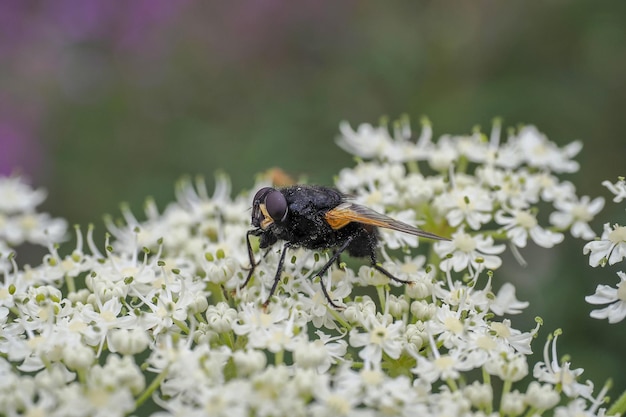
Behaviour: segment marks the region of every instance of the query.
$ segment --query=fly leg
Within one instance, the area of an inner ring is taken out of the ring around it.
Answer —
[[[340,253],[338,256],[337,254],[337,250],[335,249],[333,249],[332,253],[334,258],[336,254],[336,265],[338,269],[343,269],[341,265],[341,258]]]
[[[266,308],[270,301],[273,295],[276,290],[279,280],[280,282],[281,275],[283,268],[284,261],[287,250],[291,247],[291,243],[287,242],[283,247],[274,279],[269,295],[267,299],[263,304],[263,308]]]
[[[377,262],[376,257],[374,250],[373,249],[370,255],[371,265],[372,267],[386,276],[390,279],[397,282],[405,284],[409,284],[413,283],[413,281],[403,280],[398,278],[393,275],[388,271],[385,269]]]
[[[353,235],[346,239],[346,240],[340,247],[333,251],[333,255],[331,257],[327,262],[315,275],[315,276],[319,277],[322,291],[330,305],[337,310],[343,308],[334,303],[329,294],[324,283],[323,276],[326,272],[333,264],[335,262],[339,260],[341,253],[345,251],[350,244],[354,239],[356,235]]]
[[[250,241],[250,235],[258,236],[262,233],[260,229],[252,229],[254,230],[249,230],[246,234],[247,251],[249,256],[250,266],[248,274],[246,279],[243,284],[238,288],[241,289],[245,288],[249,282],[258,264],[256,263]]]

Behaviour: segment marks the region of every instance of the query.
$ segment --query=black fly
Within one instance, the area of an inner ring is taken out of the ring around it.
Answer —
[[[277,189],[266,187],[259,190],[254,197],[252,209],[251,223],[254,228],[246,233],[247,247],[251,266],[246,279],[241,288],[248,284],[257,266],[250,242],[250,236],[258,236],[260,240],[260,248],[269,248],[279,240],[285,241],[269,296],[263,306],[268,305],[280,279],[287,250],[293,247],[301,247],[309,249],[333,249],[333,254],[328,261],[315,275],[319,277],[323,292],[329,303],[335,308],[339,308],[331,299],[321,278],[345,250],[350,256],[370,258],[371,266],[393,280],[402,283],[410,283],[394,276],[377,263],[376,250],[378,239],[378,227],[387,228],[422,237],[439,240],[448,240],[401,222],[361,205],[350,203],[344,194],[333,188],[318,186],[296,185],[285,188]]]

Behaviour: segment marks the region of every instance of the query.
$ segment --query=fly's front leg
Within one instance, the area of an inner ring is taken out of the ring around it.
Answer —
[[[287,250],[292,246],[288,241],[283,247],[274,279],[269,295],[267,299],[263,304],[264,309],[269,304],[271,299],[273,295],[276,290],[278,283],[280,280],[283,268],[284,261]]]
[[[240,290],[246,287],[250,280],[256,268],[257,264],[255,260],[252,248],[250,241],[250,235],[256,236],[260,235],[262,231],[259,229],[252,229],[254,230],[249,230],[246,234],[247,251],[248,251],[250,266],[247,277],[243,284],[239,288]]]

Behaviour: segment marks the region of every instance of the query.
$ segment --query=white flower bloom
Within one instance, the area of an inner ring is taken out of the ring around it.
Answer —
[[[590,266],[595,267],[599,265],[603,266],[608,262],[609,266],[619,262],[626,257],[626,226],[615,225],[611,228],[610,224],[605,222],[603,233],[599,240],[595,240],[588,243],[584,246],[583,251],[585,255],[590,253],[589,262]]]
[[[275,304],[269,314],[261,311],[253,304],[248,304],[243,307],[240,313],[238,322],[232,322],[233,331],[238,335],[247,335],[249,340],[248,345],[253,348],[266,348],[272,352],[277,352],[286,349],[292,350],[295,342],[299,339],[294,335],[294,315],[290,313],[287,309]]]
[[[244,377],[260,371],[266,366],[267,362],[266,355],[260,350],[249,349],[247,350],[238,350],[233,353],[233,360],[238,372],[238,376]]]
[[[335,183],[336,187],[341,191],[354,196],[363,204],[368,199],[366,196],[376,190],[378,185],[383,185],[392,186],[406,178],[407,174],[403,164],[396,163],[360,162],[354,167],[349,169],[345,168],[341,170]],[[369,198],[369,202],[376,204],[381,202],[375,199],[381,196],[380,193]]]
[[[108,349],[112,352],[118,352],[125,355],[134,355],[142,352],[147,348],[150,341],[149,335],[143,330],[139,328],[135,328],[131,329],[117,329],[112,331],[109,340],[111,344]]]
[[[508,345],[515,349],[515,351],[528,355],[533,354],[530,346],[533,339],[538,330],[538,327],[530,332],[524,333],[517,329],[511,327],[511,322],[507,318],[501,322],[491,322],[489,328],[498,338],[506,341]]]
[[[417,365],[410,371],[431,384],[439,380],[443,381],[450,380],[455,380],[459,378],[462,372],[466,371],[473,368],[472,364],[466,361],[467,358],[464,351],[460,349],[453,349],[446,353],[442,354],[435,352],[433,358],[428,358],[421,355],[417,355]]]
[[[559,394],[552,385],[548,384],[541,385],[536,381],[531,381],[525,394],[525,399],[526,403],[535,408],[541,410],[551,409],[560,402],[560,396]]]
[[[18,245],[24,242],[28,242],[46,246],[52,243],[56,243],[64,241],[67,229],[67,221],[63,219],[53,218],[48,213],[19,213],[4,220],[4,224],[0,230],[0,238],[5,240],[12,245]]]
[[[384,229],[380,236],[386,247],[393,250],[405,247],[417,247],[419,241],[417,236],[405,233]],[[402,222],[412,225],[415,224],[415,211],[410,209],[397,212],[386,213],[391,217]]]
[[[393,359],[398,359],[402,350],[402,333],[405,327],[402,321],[391,321],[390,316],[378,317],[372,315],[365,317],[364,326],[367,333],[360,333],[357,329],[353,329],[350,333],[349,342],[350,345],[357,348],[364,347],[359,352],[359,356],[368,363],[377,364],[381,362],[383,352]]]
[[[594,216],[600,212],[604,206],[604,198],[598,197],[591,201],[589,196],[582,196],[579,201],[573,200],[556,200],[554,203],[555,208],[560,211],[551,213],[550,218],[550,222],[557,227],[561,229],[565,229],[570,228],[572,236],[588,240],[593,239],[596,235],[591,228],[588,223],[593,220]]]
[[[377,158],[384,160],[389,156],[395,154],[393,143],[388,131],[385,127],[375,127],[366,123],[359,125],[356,131],[346,122],[341,122],[339,129],[342,135],[337,138],[337,144],[346,151],[352,154],[366,159]]]
[[[422,321],[426,321],[430,319],[434,316],[437,311],[437,305],[433,304],[434,303],[429,303],[425,300],[417,300],[411,303],[410,310],[414,317],[418,320]]]
[[[489,305],[490,310],[499,316],[507,314],[520,314],[522,310],[528,307],[529,302],[523,302],[516,299],[515,288],[511,283],[504,283],[498,292],[495,299]]]
[[[363,381],[360,375],[346,367],[343,366],[338,368],[338,374],[335,380],[336,385],[331,390],[329,386],[321,387],[313,392],[315,400],[310,406],[311,415],[315,417],[329,417],[344,416],[367,417],[374,417],[375,413],[373,411],[360,406],[364,396],[362,388]]]
[[[501,258],[495,255],[502,253],[505,249],[504,244],[495,245],[493,238],[479,234],[473,236],[466,233],[462,228],[454,233],[451,241],[442,241],[435,243],[434,248],[436,252],[442,260],[439,267],[444,271],[448,272],[453,270],[459,272],[465,269],[472,271],[481,271],[485,268],[490,269],[497,269],[501,264]]]
[[[400,192],[396,204],[400,207],[418,207],[423,204],[428,203],[438,191],[445,189],[447,186],[444,182],[444,178],[439,176],[433,177],[424,177],[421,173],[409,172],[404,175],[395,181]]]
[[[370,158],[340,172],[336,186],[355,201],[410,224],[423,222],[425,230],[453,235],[451,241],[431,242],[417,255],[395,250],[419,245],[415,236],[380,231],[381,263],[391,274],[412,284],[396,286],[372,267],[349,261],[341,269],[333,266],[323,278],[328,291],[346,307],[335,310],[327,303],[315,274],[332,251],[293,248],[285,259],[280,296],[262,308],[268,288],[273,282],[280,250],[259,251],[257,238],[250,239],[256,260],[260,261],[251,284],[240,290],[250,258],[245,235],[250,228],[250,203],[256,189],[272,184],[260,178],[253,189],[231,198],[230,181],[218,176],[214,193],[209,195],[203,180],[181,180],[176,189],[176,200],[160,211],[153,199],[146,202],[143,215],[137,217],[124,205],[120,222],[106,221],[109,229],[102,252],[95,243],[93,225],[84,237],[77,227],[75,247],[56,247],[54,241],[64,237],[66,222],[35,210],[46,195],[15,180],[0,180],[0,415],[121,417],[157,405],[155,417],[298,416],[460,415],[477,416],[518,415],[525,413],[605,415],[601,407],[608,385],[593,399],[591,383],[577,383],[581,371],[556,361],[556,349],[534,368],[535,375],[524,395],[514,388],[527,374],[532,341],[540,325],[524,333],[497,316],[519,313],[529,305],[516,299],[514,286],[503,282],[497,295],[492,292],[491,273],[484,270],[499,268],[504,245],[494,240],[505,235],[517,246],[524,246],[529,238],[547,248],[559,242],[564,236],[540,228],[536,215],[540,203],[554,204],[551,225],[588,239],[592,236],[588,223],[603,206],[602,198],[577,197],[575,185],[554,175],[578,169],[573,157],[581,148],[576,142],[561,149],[532,127],[523,128],[501,143],[500,124],[496,122],[489,138],[477,130],[466,136],[444,135],[435,141],[428,121],[416,141],[406,119],[386,127],[341,125],[341,146],[362,158]],[[615,263],[626,257],[626,228],[606,226],[602,238],[585,246],[592,264]],[[620,321],[626,316],[626,273],[620,272],[617,287],[600,286],[587,301],[608,306],[590,315]],[[45,245],[48,251],[39,265],[19,267],[11,246],[26,241]],[[495,402],[489,374],[504,381],[501,400]],[[623,179],[607,186],[620,200],[626,197]],[[561,390],[572,400],[557,407]],[[481,382],[472,382],[477,370],[484,372]],[[155,374],[148,388],[144,370]],[[424,176],[433,168],[442,174]]]
[[[602,309],[593,310],[590,314],[591,318],[602,319],[608,319],[609,323],[616,323],[622,321],[626,316],[626,273],[620,270],[617,274],[620,280],[615,288],[605,285],[598,285],[595,294],[590,296],[586,296],[585,299],[588,303],[596,305],[603,304],[610,304]]]
[[[43,202],[46,197],[46,192],[41,189],[35,190],[24,182],[21,177],[0,177],[0,213],[9,214],[18,213],[33,212],[37,206]]]
[[[493,398],[493,389],[491,385],[486,384],[475,381],[472,384],[468,385],[463,389],[464,393],[471,402],[473,406],[480,409],[488,407],[492,404]]]
[[[449,193],[440,195],[435,199],[434,203],[440,211],[444,213],[451,227],[456,227],[465,222],[472,230],[479,230],[482,225],[487,223],[492,219],[493,202],[491,196],[485,189],[475,186],[460,188],[454,188]]]
[[[343,313],[346,320],[350,323],[357,323],[361,325],[361,326],[365,326],[368,317],[375,315],[376,311],[376,305],[370,297],[366,295],[362,297],[347,305],[347,306]]]
[[[442,342],[444,347],[451,348],[464,344],[463,339],[466,332],[467,322],[460,319],[460,312],[451,310],[449,305],[445,304],[436,310],[435,315],[428,324],[428,331],[434,336],[438,334],[437,341]]]
[[[579,164],[575,161],[570,160],[582,149],[582,143],[575,141],[560,149],[544,135],[534,126],[524,126],[515,138],[509,140],[514,142],[516,147],[522,154],[525,161],[529,166],[539,168],[546,168],[558,173],[569,173],[576,172],[579,168]]]
[[[436,171],[441,172],[447,171],[452,164],[459,159],[459,152],[454,143],[449,136],[442,136],[439,140],[436,147],[429,152],[427,160],[431,168]]]
[[[511,209],[513,210],[500,210],[496,212],[495,219],[498,224],[502,225],[512,243],[519,247],[526,247],[528,236],[538,245],[545,248],[550,248],[564,240],[563,234],[550,231],[539,226],[536,216],[527,210]]]
[[[564,393],[571,398],[580,397],[587,399],[591,399],[593,389],[593,385],[590,380],[583,384],[577,382],[577,378],[585,371],[581,368],[573,370],[570,369],[570,362],[559,363],[556,346],[559,333],[555,332],[554,338],[548,338],[544,347],[544,361],[536,364],[533,371],[533,375],[539,382],[547,382],[553,385],[559,385]],[[552,358],[550,358],[550,345],[552,342]]]
[[[237,311],[234,309],[229,307],[227,303],[221,302],[216,305],[209,306],[206,312],[207,323],[212,330],[218,333],[224,333],[230,331],[237,318]]]
[[[602,185],[606,187],[609,191],[615,195],[613,202],[618,203],[625,199],[626,199],[626,181],[623,177],[619,177],[617,182],[614,183],[614,184],[606,180],[602,182]]]
[[[489,374],[497,376],[504,381],[510,381],[515,382],[520,380],[527,376],[528,372],[528,363],[525,355],[517,352],[504,352],[499,354],[493,355],[489,361],[485,362],[484,368]]]
[[[511,415],[516,416],[521,415],[526,408],[525,399],[525,395],[516,390],[511,392],[503,393],[500,408],[500,412],[506,415]]]
[[[347,345],[346,341],[337,339],[325,334],[318,330],[316,333],[319,339],[312,341],[306,341],[302,340],[295,345],[293,353],[295,363],[305,368],[311,367],[316,369],[318,373],[322,374],[328,371],[332,364],[340,360],[346,353],[347,349]]]
[[[127,325],[129,329],[132,324],[132,317],[127,317],[122,321],[120,315],[123,305],[118,298],[111,298],[103,303],[97,302],[95,306],[91,304],[85,305],[81,310],[77,311],[74,317],[85,323],[89,323],[89,327],[85,328],[85,336],[91,346],[102,342],[102,338],[106,337],[108,331],[115,328],[125,328]]]

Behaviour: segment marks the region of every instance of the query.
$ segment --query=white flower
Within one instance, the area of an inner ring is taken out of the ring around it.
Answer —
[[[504,283],[498,292],[495,299],[489,305],[490,310],[499,316],[506,314],[520,314],[529,304],[529,302],[523,302],[516,299],[515,288],[511,283]]]
[[[208,307],[206,313],[207,323],[210,329],[218,333],[224,333],[232,330],[232,324],[237,320],[237,311],[234,309],[229,307],[227,303],[221,302],[216,305],[212,305]]]
[[[5,219],[3,227],[0,230],[0,238],[5,240],[12,245],[18,245],[24,242],[28,242],[41,245],[47,245],[51,243],[57,243],[64,240],[67,229],[67,221],[63,219],[53,218],[48,213],[20,213]]]
[[[109,350],[112,352],[118,352],[125,355],[132,355],[143,352],[148,346],[150,342],[150,337],[145,330],[138,328],[131,329],[117,329],[112,331],[109,339],[110,343]]]
[[[434,171],[444,172],[448,170],[451,164],[458,160],[459,152],[455,145],[454,141],[448,136],[442,136],[437,143],[437,146],[428,153],[428,157],[427,159],[430,166]]]
[[[518,352],[528,355],[533,354],[530,346],[533,339],[538,330],[537,326],[533,331],[524,333],[517,329],[511,327],[511,322],[507,318],[501,322],[496,322],[494,321],[490,323],[489,328],[492,333],[500,339],[505,341]]]
[[[472,271],[480,271],[485,268],[490,269],[497,269],[502,263],[501,258],[495,255],[502,253],[505,249],[504,244],[495,245],[492,237],[486,237],[481,234],[473,235],[466,234],[462,228],[454,233],[451,241],[442,241],[438,242],[433,246],[436,252],[442,260],[439,267],[445,272],[453,270],[459,272],[465,269]]]
[[[451,226],[456,227],[465,222],[472,230],[479,230],[482,225],[487,223],[492,219],[493,202],[489,193],[484,189],[477,186],[469,186],[462,188],[455,188],[448,193],[440,195],[436,198],[434,203],[441,212],[445,213],[446,218]]]
[[[369,316],[375,315],[376,311],[376,303],[368,296],[366,295],[362,297],[355,300],[355,302],[350,303],[346,308],[343,313],[346,320],[350,323],[357,323],[364,326]]]
[[[404,328],[404,323],[400,320],[393,322],[390,316],[378,317],[370,315],[365,318],[364,325],[366,332],[361,334],[357,329],[353,329],[350,333],[349,344],[354,347],[364,347],[359,352],[359,356],[368,363],[377,364],[381,362],[383,352],[393,359],[398,359],[402,350],[402,340]]]
[[[263,351],[251,349],[246,350],[238,350],[233,353],[233,360],[238,372],[238,376],[247,376],[260,371],[267,365],[267,358]]]
[[[624,177],[619,177],[617,182],[614,183],[614,184],[606,180],[601,184],[611,191],[615,196],[613,200],[615,203],[619,203],[624,199],[626,199],[626,182]]]
[[[433,358],[428,358],[421,355],[417,355],[417,365],[410,371],[431,384],[437,381],[457,380],[460,377],[461,373],[473,368],[473,365],[467,361],[467,357],[464,350],[460,349],[453,349],[446,353],[441,354],[437,351],[433,351]]]
[[[620,279],[615,289],[606,285],[598,285],[595,294],[584,298],[588,303],[596,305],[603,304],[610,304],[604,308],[595,310],[590,313],[590,317],[598,319],[608,319],[609,323],[616,323],[622,321],[626,316],[626,273],[620,271],[616,273]]]
[[[503,393],[500,408],[500,412],[505,415],[517,416],[522,414],[526,407],[524,400],[525,400],[525,395],[521,393],[517,390],[511,392]]]
[[[269,314],[261,311],[256,305],[246,303],[243,307],[239,315],[239,321],[232,323],[233,332],[238,335],[247,335],[249,340],[248,346],[255,348],[266,348],[272,352],[277,352],[286,349],[292,350],[292,347],[297,340],[294,331],[294,323],[295,315],[290,313],[287,309],[277,304],[273,306],[272,310]]]
[[[589,242],[584,246],[583,251],[585,255],[590,253],[589,264],[593,267],[600,265],[604,266],[608,262],[609,266],[619,262],[626,257],[626,226],[614,225],[612,229],[608,223],[605,223],[603,233],[600,239]]]
[[[485,362],[484,367],[485,371],[493,375],[497,376],[504,381],[510,381],[514,382],[522,379],[528,375],[528,363],[525,355],[517,352],[504,352],[499,354],[493,355],[489,361]]]
[[[417,236],[410,234],[384,229],[382,234],[381,232],[381,239],[389,249],[398,249],[406,246],[411,247],[418,247],[418,240]],[[386,213],[391,217],[402,222],[409,224],[415,224],[415,214],[414,210],[405,210],[393,213]]]
[[[579,164],[575,161],[570,160],[582,149],[582,143],[575,141],[560,149],[544,135],[534,126],[524,126],[515,138],[509,140],[514,142],[516,147],[522,154],[525,161],[529,166],[539,168],[547,168],[554,172],[560,173],[564,172],[569,173],[576,172],[579,168]]]
[[[577,378],[585,371],[581,368],[573,370],[570,369],[570,362],[564,362],[559,365],[556,347],[559,332],[555,332],[554,338],[548,338],[544,347],[544,361],[536,364],[533,370],[533,375],[538,381],[547,382],[553,385],[559,385],[564,393],[571,398],[580,397],[592,400],[591,396],[593,389],[593,385],[590,380],[583,384],[577,382]],[[550,343],[552,343],[552,358],[550,358]]]
[[[33,212],[37,206],[45,200],[46,196],[46,192],[41,189],[35,190],[25,183],[21,177],[0,177],[0,213],[9,214],[18,213]]]
[[[515,209],[511,209],[507,211],[503,210],[496,211],[495,219],[498,224],[502,225],[507,233],[507,236],[513,244],[519,247],[526,247],[528,236],[538,245],[545,248],[550,248],[564,240],[563,234],[551,231],[543,228],[539,225],[535,215],[528,210]]]
[[[377,158],[384,159],[388,155],[395,154],[393,143],[388,131],[385,127],[376,127],[366,123],[359,125],[355,132],[347,122],[341,122],[339,129],[341,133],[336,142],[343,149],[352,154],[366,159]]]
[[[594,216],[600,212],[604,206],[604,198],[598,197],[591,201],[589,196],[583,196],[578,200],[558,200],[554,202],[554,207],[560,211],[551,213],[550,218],[550,222],[557,227],[561,229],[566,229],[571,227],[571,233],[574,237],[588,240],[594,238],[596,235],[591,228],[588,223],[593,220]]]
[[[531,381],[525,394],[525,399],[526,403],[535,408],[541,410],[551,409],[560,402],[560,398],[559,394],[552,385],[548,384],[542,385],[535,381]]]
[[[306,341],[302,340],[295,344],[293,352],[294,358],[294,363],[304,368],[314,368],[321,374],[327,372],[331,365],[341,359],[346,353],[347,343],[343,340],[334,341],[334,339],[318,330],[316,333],[320,338],[313,341]]]

